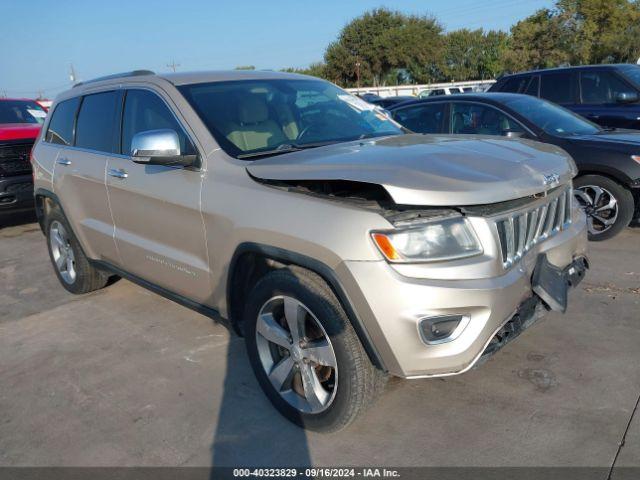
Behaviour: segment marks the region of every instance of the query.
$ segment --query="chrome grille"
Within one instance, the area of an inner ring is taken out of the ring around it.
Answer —
[[[536,244],[554,235],[568,226],[571,222],[571,214],[572,190],[570,186],[562,189],[559,193],[555,192],[548,197],[546,203],[538,204],[534,207],[514,212],[505,217],[496,220],[496,224],[501,250],[503,265],[507,267],[511,266]]]

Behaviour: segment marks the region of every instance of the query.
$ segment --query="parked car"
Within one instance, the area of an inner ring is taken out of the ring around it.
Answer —
[[[543,98],[563,106],[602,126],[621,128],[640,129],[640,65],[630,64],[613,64],[560,68],[527,72],[502,77],[490,88],[491,92],[523,93]]]
[[[442,88],[438,88],[429,90],[425,90],[419,93],[418,97],[423,98],[437,96],[449,95],[461,93],[465,93],[461,87],[446,87]]]
[[[550,102],[525,95],[504,93],[452,95],[446,99],[429,99],[406,103],[390,109],[393,118],[411,131],[422,133],[471,134],[517,136],[559,146],[572,156],[579,168],[579,176],[573,181],[577,198],[587,213],[590,240],[603,240],[613,237],[629,224],[633,218],[640,219],[640,132],[632,130],[619,130],[601,127],[569,111]]]
[[[58,96],[34,151],[37,210],[55,273],[66,290],[79,295],[106,286],[110,276],[123,276],[200,312],[223,320],[245,337],[249,359],[261,387],[275,407],[291,421],[313,430],[336,430],[350,423],[379,393],[388,374],[408,378],[448,376],[466,372],[535,322],[544,309],[565,310],[569,285],[576,285],[586,272],[586,219],[572,200],[571,181],[577,170],[567,153],[552,145],[507,139],[440,138],[409,134],[375,107],[321,79],[288,73],[245,71],[156,75],[143,70],[84,83]]]
[[[33,208],[33,184],[30,161],[29,160],[31,149],[46,115],[45,110],[32,100],[0,98],[0,214]]]
[[[390,96],[392,97],[387,97],[376,100],[369,100],[369,103],[379,106],[384,109],[386,109],[392,106],[397,105],[404,102],[413,100],[417,97],[411,96]]]

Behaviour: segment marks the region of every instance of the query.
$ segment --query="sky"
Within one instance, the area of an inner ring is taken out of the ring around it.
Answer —
[[[258,69],[279,69],[287,67],[304,67],[321,60],[326,47],[350,20],[373,8],[382,6],[405,13],[434,15],[448,32],[459,28],[477,28],[509,30],[510,26],[541,8],[553,6],[551,0],[375,0],[242,0],[230,1],[208,0],[0,0],[3,20],[0,32],[0,94],[12,97],[35,97],[41,92],[49,99],[70,86],[69,71],[72,63],[79,80],[136,69],[148,69],[158,72],[170,71],[168,65],[175,61],[177,71],[231,69],[240,65],[253,65]]]

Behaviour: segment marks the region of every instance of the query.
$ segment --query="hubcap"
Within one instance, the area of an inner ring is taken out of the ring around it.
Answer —
[[[589,233],[593,235],[599,235],[609,230],[615,224],[618,214],[618,204],[616,199],[613,194],[603,187],[592,185],[585,185],[574,190],[575,197],[580,205],[584,210],[587,216],[587,224]]]
[[[329,338],[321,324],[309,309],[295,298],[286,296],[277,296],[267,301],[261,309],[257,319],[256,332],[256,343],[261,364],[272,385],[284,400],[299,411],[306,413],[318,413],[327,409],[335,398],[338,375],[336,356]]]
[[[50,247],[55,265],[62,279],[69,284],[73,284],[76,278],[75,262],[75,258],[73,250],[70,244],[69,237],[65,228],[59,221],[53,221],[50,227]]]

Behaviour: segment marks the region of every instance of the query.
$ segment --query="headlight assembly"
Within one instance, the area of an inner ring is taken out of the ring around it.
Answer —
[[[466,258],[483,253],[482,247],[470,223],[462,217],[453,217],[392,230],[371,232],[374,242],[385,257],[389,262],[407,263],[430,262]]]

